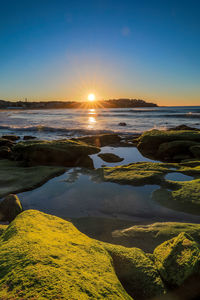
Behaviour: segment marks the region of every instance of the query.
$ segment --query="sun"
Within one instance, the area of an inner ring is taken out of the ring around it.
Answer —
[[[91,94],[88,94],[88,101],[92,101],[91,102],[95,101],[95,95],[93,93],[89,93]]]

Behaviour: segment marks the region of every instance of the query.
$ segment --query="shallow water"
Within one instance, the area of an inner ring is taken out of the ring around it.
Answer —
[[[153,128],[162,129],[183,124],[195,127],[200,128],[200,106],[192,107],[173,107],[137,108],[103,109],[62,109],[40,110],[14,110],[0,111],[0,133],[15,133],[22,136],[25,135],[33,135],[43,139],[54,139],[75,136],[85,135],[95,133],[112,132],[127,133],[142,132]],[[119,122],[125,122],[127,126],[119,126]]]
[[[192,178],[194,177],[190,176],[177,172],[173,172],[175,173],[168,173],[165,177],[166,180],[179,181],[189,181],[194,179]]]
[[[152,160],[151,160],[143,156],[136,147],[110,147],[106,146],[101,148],[101,152],[100,153],[113,153],[124,159],[123,161],[115,163],[109,163],[104,161],[99,157],[98,156],[99,152],[98,154],[91,155],[89,156],[93,159],[94,165],[95,168],[99,168],[103,166],[108,166],[112,167],[120,165],[124,165],[136,162],[157,162]]]
[[[97,217],[127,220],[134,222],[154,221],[175,221],[196,222],[200,222],[200,217],[172,210],[164,207],[155,202],[151,199],[151,195],[154,190],[160,187],[156,185],[149,185],[138,187],[98,181],[94,181],[89,174],[83,174],[80,169],[75,168],[70,170],[64,174],[49,181],[42,186],[32,191],[22,193],[18,194],[24,208],[25,209],[37,209],[47,213],[56,215],[65,219],[70,218]]]

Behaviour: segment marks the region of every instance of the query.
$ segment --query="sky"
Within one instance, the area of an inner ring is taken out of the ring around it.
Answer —
[[[189,0],[162,0],[158,1],[132,0],[94,0],[90,1],[76,0],[0,0],[0,99],[11,100],[21,100],[25,98],[36,101],[49,100],[84,101],[89,93],[94,93],[97,99],[130,98],[137,98],[154,102],[160,105],[200,105],[200,0]]]

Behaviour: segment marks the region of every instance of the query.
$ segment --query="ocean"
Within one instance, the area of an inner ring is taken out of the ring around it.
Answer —
[[[140,133],[147,130],[153,129],[164,129],[183,124],[200,128],[200,106],[187,106],[183,107],[178,107],[134,108],[95,109],[60,109],[38,110],[0,110],[0,134],[16,134],[20,136],[27,135],[33,135],[42,139],[55,139],[100,133],[109,133],[113,132],[121,134],[127,134]],[[126,126],[119,126],[121,122],[126,123]]]

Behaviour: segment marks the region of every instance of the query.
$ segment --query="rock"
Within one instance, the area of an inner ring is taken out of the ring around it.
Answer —
[[[18,193],[24,191],[30,190],[39,186],[44,183],[50,179],[63,173],[67,170],[63,167],[47,166],[42,166],[26,167],[20,163],[15,161],[8,160],[2,159],[0,162],[0,198],[5,196],[11,193]]]
[[[174,185],[173,190],[169,190],[163,187],[153,192],[152,196],[154,200],[167,207],[171,209],[179,210],[182,211],[193,214],[200,215],[200,179],[194,179],[196,180],[174,182]],[[199,168],[197,172],[200,172]]]
[[[57,140],[55,141],[33,141],[21,142],[15,145],[13,149],[14,156],[16,160],[21,160],[26,162],[29,166],[40,165],[50,165],[70,167],[75,166],[93,168],[93,162],[89,155],[97,153],[101,150],[96,147],[89,145],[79,141],[69,140]]]
[[[0,146],[0,159],[5,158],[9,158],[11,156],[11,152],[12,153],[10,148],[6,146],[2,146],[1,148]]]
[[[175,127],[169,128],[168,131],[174,130],[177,131],[187,130],[191,130],[194,131],[192,130],[199,131],[199,129],[185,125],[186,124],[181,124],[183,125],[179,125]]]
[[[166,131],[152,130],[144,133],[138,138],[138,143],[137,145],[138,149],[144,156],[155,159],[165,160],[165,156],[166,157],[168,161],[169,154],[167,150],[168,150],[168,144],[173,142],[173,144],[171,144],[174,148],[178,146],[178,143],[183,146],[183,145],[186,141],[187,145],[182,149],[181,145],[178,149],[176,155],[181,155],[186,153],[181,153],[187,148],[188,150],[190,144],[200,144],[200,131],[184,130],[186,131],[175,131],[177,130]],[[162,144],[166,145],[162,146]],[[162,149],[163,146],[164,149]]]
[[[7,196],[6,196],[4,200],[1,202],[0,203],[0,221],[8,221],[10,222],[15,219],[16,216],[22,212],[22,207],[19,198],[15,195],[11,194]]]
[[[164,179],[164,175],[170,171],[170,167],[174,166],[174,164],[151,163],[145,162],[140,162],[138,163],[134,163],[132,164],[113,167],[107,167],[103,168],[103,173],[102,178],[104,181],[108,181],[123,184],[127,184],[134,185],[138,186],[148,184],[161,184],[161,183]]]
[[[156,222],[156,223],[145,225],[137,225],[129,227],[124,229],[116,230],[112,232],[112,243],[116,244],[120,244],[129,247],[136,247],[141,248],[144,252],[152,253],[157,246],[166,241],[176,236],[182,232],[189,234],[197,243],[200,243],[200,224],[187,223],[175,222]]]
[[[190,147],[190,151],[191,151],[195,158],[200,159],[200,144],[198,145],[194,145]]]
[[[101,243],[88,237],[76,229],[73,224],[57,217],[33,210],[27,210],[17,216],[0,238],[0,272],[1,276],[0,281],[0,299],[11,299],[101,299],[132,300],[125,290],[117,277],[109,254]]]
[[[128,125],[124,122],[121,122],[117,125],[122,126],[126,126]]]
[[[115,146],[120,145],[121,137],[119,135],[115,134],[101,134],[103,135],[98,135],[82,137],[78,138],[78,142],[79,141],[84,142],[87,144],[92,145],[96,147],[112,146],[115,145]],[[75,139],[76,140],[77,142],[77,139]]]
[[[15,141],[20,139],[20,137],[15,135],[6,135],[2,136],[2,138],[12,141]]]
[[[4,146],[9,147],[11,147],[15,144],[11,141],[3,138],[0,138],[0,147]]]
[[[182,232],[176,237],[163,243],[157,247],[154,251],[154,260],[156,265],[163,280],[172,287],[176,286],[180,286],[187,278],[196,273],[199,272],[200,262],[200,253],[198,245],[188,234]]]
[[[97,155],[104,161],[109,163],[116,162],[120,162],[124,160],[124,158],[119,157],[119,156],[112,153],[101,153]]]
[[[133,248],[126,248],[122,246],[118,246],[110,244],[105,244],[104,248],[108,251],[112,258],[116,274],[127,292],[135,299],[140,299],[138,300],[147,299],[151,299],[157,296],[164,294],[165,290],[164,285],[156,268],[152,261],[149,258],[141,249]]]
[[[31,136],[27,135],[23,137],[23,140],[32,140],[37,138],[35,136]]]
[[[158,158],[163,159],[166,161],[180,161],[183,159],[193,158],[194,157],[192,151],[191,153],[190,147],[195,145],[196,147],[197,143],[196,142],[185,140],[178,140],[176,141],[169,142],[163,143],[161,144],[158,149],[156,155]]]

